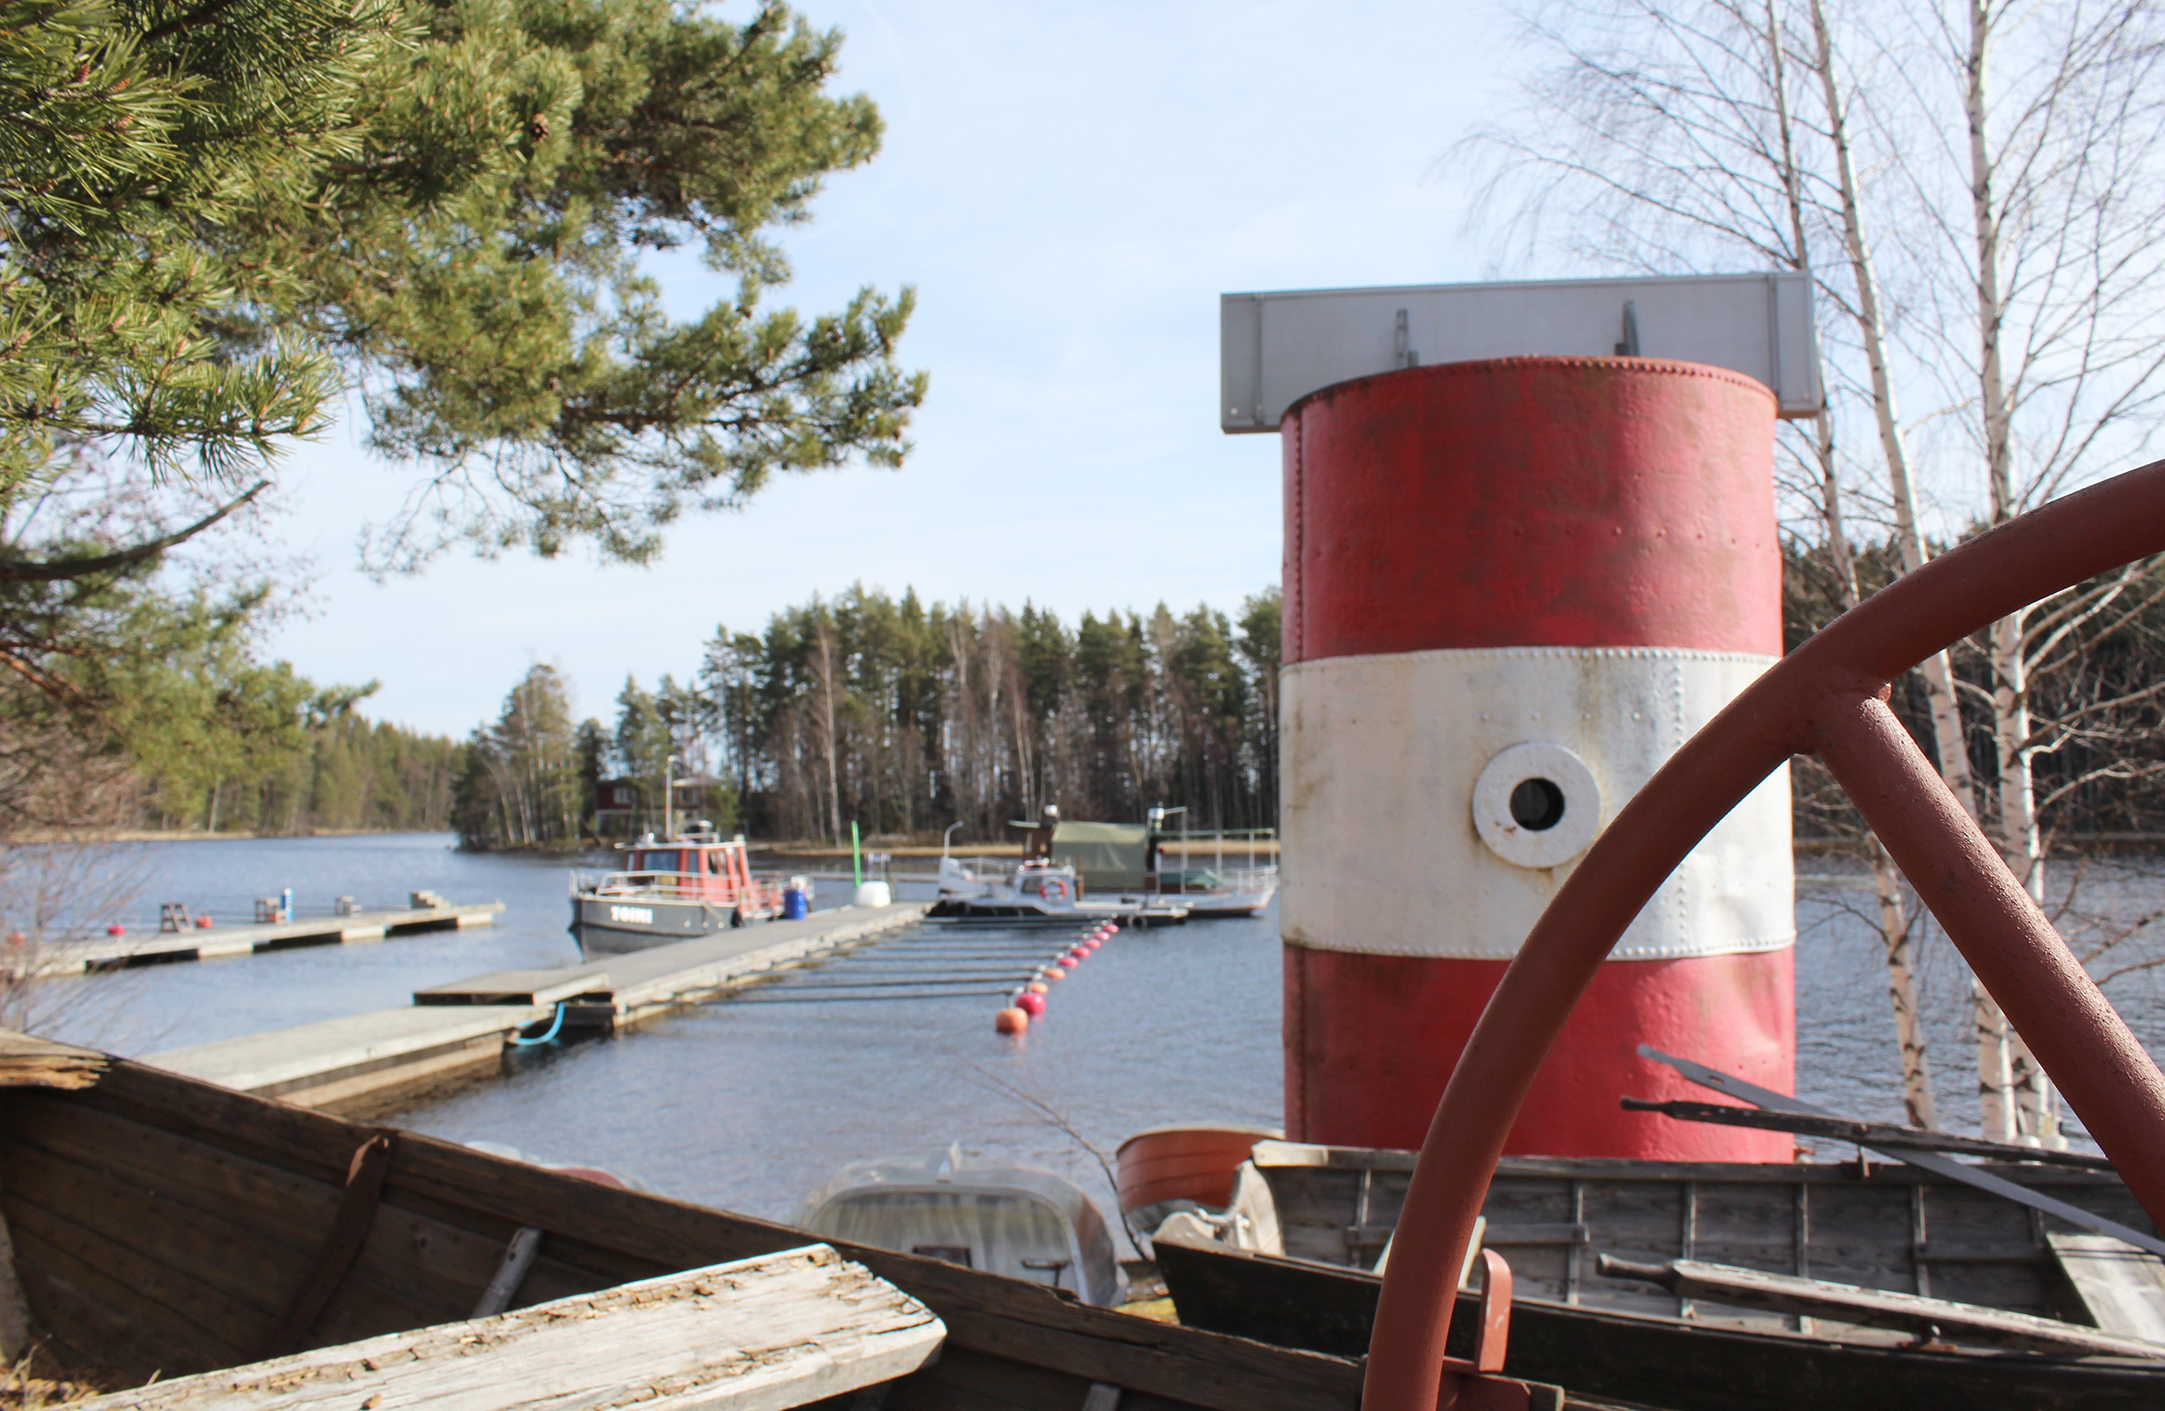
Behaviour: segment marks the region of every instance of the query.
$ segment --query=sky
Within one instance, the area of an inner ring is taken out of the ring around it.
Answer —
[[[290,455],[283,470],[285,512],[267,525],[277,550],[310,564],[306,612],[284,623],[264,645],[320,684],[380,681],[368,715],[459,736],[496,714],[507,691],[536,662],[556,663],[571,677],[579,712],[608,718],[625,678],[690,677],[718,626],[758,632],[774,611],[861,584],[935,600],[1049,606],[1071,622],[1083,609],[1226,609],[1278,581],[1281,535],[1278,437],[1222,435],[1217,426],[1217,295],[1232,291],[1461,281],[1494,276],[1487,245],[1466,227],[1467,179],[1443,158],[1451,144],[1503,100],[1513,55],[1503,12],[1481,3],[1164,4],[981,0],[799,0],[811,21],[846,32],[838,91],[869,93],[888,123],[881,156],[828,182],[807,224],[783,234],[796,278],[769,298],[812,314],[841,306],[860,286],[918,289],[900,360],[931,375],[905,466],[780,477],[743,512],[682,519],[655,567],[602,566],[581,549],[556,559],[443,557],[418,576],[376,583],[358,570],[357,536],[391,515],[418,471],[367,454],[356,416]],[[690,258],[660,268],[673,313],[689,316],[734,291]]]

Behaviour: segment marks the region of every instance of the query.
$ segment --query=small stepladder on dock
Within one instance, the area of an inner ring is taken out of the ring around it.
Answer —
[[[652,1400],[674,1408],[714,1407],[737,1411],[782,1411],[897,1379],[933,1362],[945,1338],[944,1324],[922,1303],[825,1245],[810,1245],[546,1302],[499,1315],[374,1338],[165,1382],[80,1403],[86,1411],[327,1411],[366,1407],[383,1411],[451,1404],[468,1411],[516,1411],[520,1408],[623,1405]]]

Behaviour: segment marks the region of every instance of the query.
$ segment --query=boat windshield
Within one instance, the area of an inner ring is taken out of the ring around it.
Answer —
[[[680,872],[680,853],[675,850],[663,851],[645,851],[634,854],[632,871],[645,872]]]

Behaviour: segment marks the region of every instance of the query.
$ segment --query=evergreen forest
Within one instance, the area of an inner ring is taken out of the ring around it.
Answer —
[[[775,614],[757,635],[718,628],[684,682],[666,675],[650,690],[631,679],[617,697],[614,725],[574,720],[568,684],[554,667],[536,666],[507,696],[502,714],[470,740],[456,790],[456,825],[467,847],[563,846],[592,831],[595,794],[604,777],[635,781],[645,810],[636,827],[659,827],[663,771],[709,779],[703,806],[711,821],[763,838],[844,840],[853,822],[864,834],[932,840],[959,821],[958,841],[1002,841],[1006,824],[1056,802],[1066,817],[1139,822],[1151,806],[1185,807],[1190,828],[1275,827],[1280,599],[1275,587],[1247,598],[1236,616],[1215,609],[1087,612],[1071,623],[1040,607],[929,603],[861,586]]]

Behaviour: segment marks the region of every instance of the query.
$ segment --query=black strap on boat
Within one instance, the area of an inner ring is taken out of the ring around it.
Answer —
[[[258,1349],[257,1360],[279,1356],[303,1348],[307,1335],[359,1255],[374,1219],[392,1156],[394,1134],[381,1130],[355,1150],[350,1160],[342,1198],[324,1240],[285,1309]]]
[[[1862,1145],[1882,1155],[2002,1197],[2090,1230],[2122,1240],[2165,1258],[2165,1241],[1979,1168],[1964,1164],[1930,1151],[1876,1146],[1869,1140]],[[1840,1118],[1836,1114],[1759,1087],[1737,1077],[1641,1044],[1638,1055],[1670,1066],[1692,1082],[1767,1109],[1806,1116]]]
[[[1823,1117],[1689,1101],[1653,1101],[1627,1097],[1621,1099],[1622,1110],[1657,1113],[1678,1120],[1785,1132],[1804,1136],[1834,1139],[1882,1150],[1924,1150],[1982,1156],[2010,1162],[2030,1162],[2109,1172],[2114,1169],[2109,1159],[2099,1155],[2024,1146],[1949,1133],[1839,1117]]]

